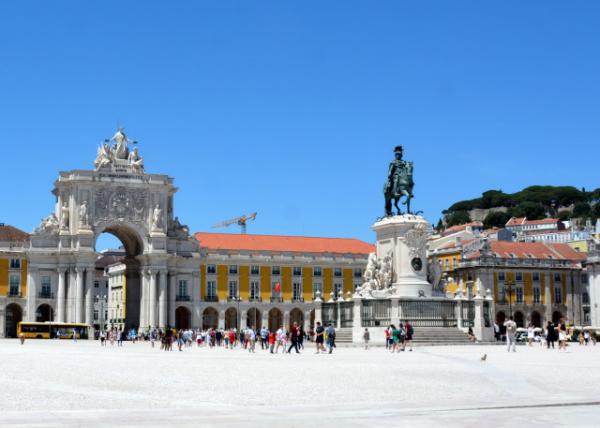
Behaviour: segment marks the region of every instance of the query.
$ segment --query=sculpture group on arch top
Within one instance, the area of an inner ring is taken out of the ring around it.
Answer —
[[[90,231],[95,224],[91,224],[90,211],[94,212],[92,222],[96,223],[110,219],[119,219],[137,223],[147,224],[149,230],[156,232],[164,230],[164,210],[160,201],[155,203],[148,200],[149,194],[141,190],[137,191],[120,187],[111,188],[103,187],[94,191],[93,197],[83,199],[78,206],[72,208],[72,202],[66,195],[53,213],[42,219],[40,225],[32,232],[39,235],[57,235],[62,232],[66,233],[72,229],[72,214],[76,213],[78,230],[83,231]],[[96,157],[93,163],[96,173],[121,173],[141,175],[145,175],[143,159],[140,155],[137,147],[130,149],[130,144],[137,145],[137,141],[130,140],[125,133],[124,128],[120,127],[110,139],[106,139],[98,148]],[[177,216],[167,223],[167,234],[172,237],[179,238],[186,238],[190,237],[188,226],[181,224]],[[89,205],[88,199],[92,199],[93,207]]]

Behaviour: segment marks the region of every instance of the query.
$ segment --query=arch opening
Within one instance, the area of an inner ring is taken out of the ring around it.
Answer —
[[[7,305],[5,309],[5,337],[16,338],[17,336],[17,324],[22,321],[23,317],[23,312],[21,307],[16,303],[12,303]]]
[[[304,316],[303,312],[298,308],[295,308],[291,310],[290,315],[290,325],[292,325],[297,322],[298,327],[299,327],[303,328],[303,324]]]
[[[275,331],[281,327],[283,327],[283,315],[281,311],[277,308],[273,308],[268,312],[269,325],[268,327],[270,331]]]
[[[42,304],[37,308],[36,313],[36,322],[44,322],[53,321],[54,319],[54,311],[50,305],[46,304]]]
[[[262,315],[260,311],[256,308],[252,308],[248,310],[246,320],[246,325],[250,327],[252,327],[258,330],[263,327],[262,326]]]
[[[214,329],[218,329],[218,311],[212,307],[207,307],[203,312],[203,330]]]
[[[238,321],[238,313],[236,309],[232,307],[229,307],[225,312],[225,329],[231,329],[235,328],[239,330]]]
[[[535,327],[542,327],[541,320],[541,316],[539,312],[535,311],[534,310],[531,314],[531,324]]]
[[[97,275],[104,276],[109,285],[106,291],[100,291],[94,295],[96,301],[103,301],[107,303],[99,310],[105,309],[108,315],[105,320],[102,313],[103,324],[108,328],[127,329],[140,327],[141,303],[141,264],[138,258],[143,252],[143,242],[136,230],[125,224],[118,223],[105,226],[96,237],[95,248],[98,254],[97,265]]]
[[[524,316],[522,312],[518,311],[517,310],[514,314],[514,320],[518,328],[519,327],[520,328],[525,327],[524,322]]]
[[[185,307],[181,306],[176,308],[175,315],[175,329],[188,330],[191,326],[191,314],[190,310]]]

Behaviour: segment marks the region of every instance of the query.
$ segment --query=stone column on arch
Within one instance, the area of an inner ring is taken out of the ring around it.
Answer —
[[[141,271],[140,301],[140,322],[139,329],[143,331],[147,328],[148,324],[148,305],[149,281],[148,268],[142,268]]]
[[[225,311],[221,309],[222,310],[219,310],[218,329],[223,330],[225,327]]]
[[[0,307],[0,338],[4,338],[6,333],[5,326],[5,309],[3,305],[1,306]]]
[[[30,322],[36,322],[37,290],[39,272],[37,267],[28,266],[27,279],[27,297],[26,312],[27,310],[26,319]]]
[[[192,275],[192,303],[191,307],[192,315],[192,327],[197,328],[201,327],[200,304],[201,300],[200,293],[200,271],[194,271]]]
[[[75,322],[76,291],[77,279],[77,275],[74,267],[70,267],[66,272],[67,278],[67,285],[66,289],[67,293],[65,301],[66,315],[65,321],[71,323]]]
[[[169,272],[168,297],[168,324],[171,328],[175,326],[176,295],[177,287],[177,274],[174,270]]]
[[[159,295],[158,299],[159,309],[159,317],[158,324],[159,328],[164,329],[167,324],[167,308],[168,298],[167,293],[168,289],[167,282],[167,271],[162,269],[159,273]]]
[[[57,296],[57,309],[56,322],[65,322],[66,288],[66,284],[65,277],[67,270],[63,267],[59,267],[57,270],[58,277]]]
[[[94,305],[94,281],[95,269],[93,266],[86,268],[85,279],[85,318],[85,322],[88,326],[92,326],[94,321],[93,317]],[[93,340],[93,334],[90,333],[88,337]]]
[[[551,278],[552,272],[543,273],[542,271],[542,275],[544,275],[545,300],[545,323],[552,320],[552,313],[553,291],[551,285]]]
[[[83,323],[84,319],[83,313],[84,293],[84,269],[81,267],[75,267],[76,277],[76,287],[75,310],[75,323]]]
[[[150,278],[149,285],[149,311],[148,324],[151,329],[157,326],[157,280],[156,282],[157,274],[157,270],[149,270],[148,273]]]

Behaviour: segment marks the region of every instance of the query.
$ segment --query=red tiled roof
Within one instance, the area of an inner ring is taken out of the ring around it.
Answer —
[[[558,243],[528,242],[490,241],[488,241],[492,251],[497,257],[504,258],[529,259],[542,259],[567,260],[577,262],[585,260],[587,256],[587,253],[578,252],[567,244]],[[480,256],[480,252],[478,251],[469,255],[468,258],[475,258]]]
[[[200,242],[200,246],[212,250],[257,251],[310,253],[360,254],[365,255],[375,251],[375,246],[360,240],[351,238],[332,238],[314,237],[267,235],[241,234],[197,232],[194,237]]]
[[[475,221],[477,222],[472,222],[464,224],[458,225],[453,226],[446,229],[441,235],[445,236],[464,230],[468,227],[483,227],[483,223],[481,222]]]
[[[438,250],[455,248],[459,248],[469,244],[473,242],[476,239],[465,239],[458,243],[455,241],[451,241],[439,247]]]
[[[560,221],[557,219],[548,218],[537,220],[529,220],[525,217],[520,218],[511,218],[506,224],[507,227],[514,226],[535,225],[548,224],[556,224]]]
[[[28,240],[29,234],[21,230],[9,225],[2,224],[0,227],[0,241],[17,242],[24,242]]]

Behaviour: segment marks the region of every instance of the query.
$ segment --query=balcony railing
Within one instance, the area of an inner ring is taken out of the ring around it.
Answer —
[[[227,299],[228,302],[235,302],[239,300],[238,296],[228,296]]]
[[[53,299],[55,294],[50,291],[40,291],[38,294],[38,298]]]
[[[282,297],[279,297],[273,296],[270,298],[270,302],[272,303],[276,302],[278,303],[282,303],[283,300]]]
[[[22,297],[19,289],[17,288],[10,288],[8,296],[11,297]]]
[[[188,295],[177,295],[176,297],[176,301],[190,301],[191,299],[192,298]]]
[[[205,296],[204,297],[204,301],[209,302],[218,302],[218,296],[214,295],[207,295]]]
[[[298,303],[302,303],[304,302],[304,298],[302,297],[295,296],[292,298],[292,302]]]
[[[262,302],[262,298],[258,296],[253,296],[255,297],[249,297],[248,301],[249,300],[251,302]]]

